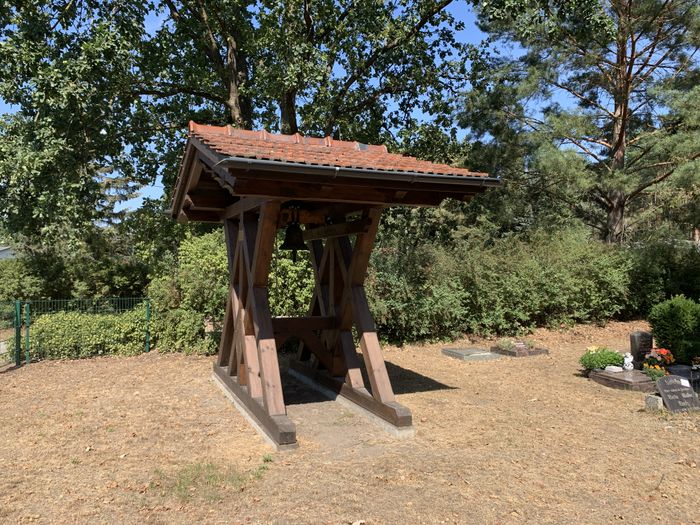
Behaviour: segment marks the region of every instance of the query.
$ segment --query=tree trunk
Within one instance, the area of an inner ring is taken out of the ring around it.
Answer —
[[[605,239],[607,243],[621,243],[624,232],[624,228],[626,197],[621,190],[617,189],[608,191],[607,195],[607,199],[609,203],[607,210],[607,221],[605,233]]]
[[[281,120],[281,133],[290,135],[298,132],[297,114],[296,105],[296,90],[289,90],[284,93],[281,102],[280,100]]]
[[[223,80],[228,88],[228,98],[226,104],[231,122],[235,127],[249,129],[252,125],[252,112],[251,105],[247,99],[240,94],[240,85],[247,80],[248,76],[247,62],[243,53],[238,50],[237,41],[231,36],[227,36],[227,62]]]

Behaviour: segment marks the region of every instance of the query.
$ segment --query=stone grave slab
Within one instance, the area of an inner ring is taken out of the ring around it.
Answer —
[[[478,348],[442,348],[442,353],[447,356],[465,361],[483,361],[499,359],[502,356],[492,353],[487,350]]]
[[[647,376],[638,370],[625,371],[621,372],[611,372],[603,370],[595,370],[590,373],[589,378],[598,383],[609,387],[618,389],[645,392],[656,392],[656,383]]]
[[[549,354],[549,352],[546,348],[538,347],[529,347],[523,343],[516,343],[513,348],[504,349],[497,346],[491,347],[491,352],[513,357],[523,357]]]
[[[657,382],[657,386],[665,405],[669,411],[674,412],[696,411],[700,410],[700,400],[694,391],[688,379],[678,376],[671,375],[660,378]]]

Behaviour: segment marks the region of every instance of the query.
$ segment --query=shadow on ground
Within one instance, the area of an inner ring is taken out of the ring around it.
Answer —
[[[387,361],[386,366],[395,395],[446,390],[453,390],[457,388],[437,381],[429,377]],[[283,370],[282,379],[285,404],[290,405],[323,402],[329,400],[326,396],[311,388],[307,385],[298,381]],[[370,383],[364,367],[362,371],[365,383],[370,391]]]
[[[443,390],[453,390],[458,388],[450,386],[435,380],[429,377],[387,361],[386,363],[387,369],[395,394],[406,394],[422,392],[427,392]]]
[[[0,374],[4,374],[7,373],[12,372],[21,368],[24,365],[6,364],[1,366],[0,367]]]

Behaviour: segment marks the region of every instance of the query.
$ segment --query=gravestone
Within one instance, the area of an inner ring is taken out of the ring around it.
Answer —
[[[491,353],[487,350],[476,348],[466,348],[462,349],[456,348],[442,348],[442,353],[447,356],[466,361],[478,361],[491,360],[500,358],[500,355]]]
[[[530,347],[523,342],[517,342],[510,348],[503,348],[496,346],[491,347],[491,352],[512,357],[523,357],[549,354],[549,352],[546,348],[538,347]]]
[[[653,346],[653,339],[651,333],[644,331],[635,331],[630,334],[630,339],[631,353],[634,359],[634,363],[635,369],[641,369],[646,355],[650,352]]]
[[[685,378],[672,375],[660,378],[657,382],[657,387],[668,410],[672,412],[679,412],[700,410],[700,401],[697,395],[692,388],[690,382]]]
[[[640,371],[636,370],[617,372],[611,372],[603,370],[594,370],[589,373],[589,378],[594,381],[605,386],[618,389],[646,392],[650,393],[656,391],[656,384],[650,378]]]

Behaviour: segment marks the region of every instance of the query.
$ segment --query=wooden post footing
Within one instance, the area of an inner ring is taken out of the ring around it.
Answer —
[[[287,415],[269,415],[265,409],[262,403],[250,397],[246,391],[239,384],[235,377],[229,376],[225,367],[221,367],[214,363],[213,368],[213,377],[236,407],[266,440],[278,450],[289,450],[298,448],[295,425]]]

